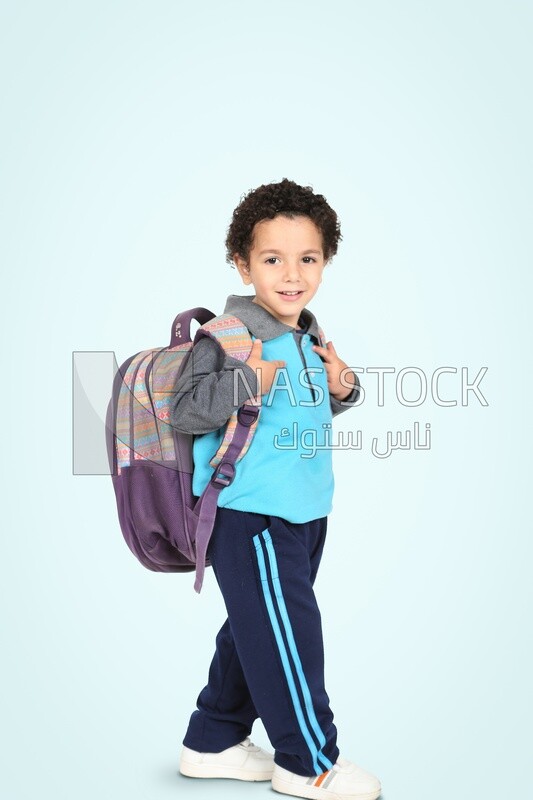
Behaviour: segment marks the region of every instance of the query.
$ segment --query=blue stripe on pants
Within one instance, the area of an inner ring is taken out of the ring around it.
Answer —
[[[319,775],[326,770],[332,768],[333,764],[322,752],[322,747],[326,744],[326,740],[316,718],[309,689],[297,649],[281,586],[273,543],[267,528],[263,533],[254,536],[253,540],[257,557],[263,593],[270,621],[272,626],[299,726],[310,752],[316,774]],[[286,648],[276,614],[268,580],[267,568],[260,540],[260,535],[266,545],[271,578],[277,605],[291,654],[310,723],[321,747],[319,751],[306,723]],[[318,765],[319,759],[323,766]]]
[[[314,732],[321,747],[318,756],[327,769],[331,769],[334,764],[322,753],[322,749],[326,744],[326,738],[318,723],[312,702],[311,696],[299,654],[296,645],[282,590],[273,542],[268,529],[262,533],[262,535],[267,547],[273,585],[287,640],[296,669],[305,703],[307,714]]]

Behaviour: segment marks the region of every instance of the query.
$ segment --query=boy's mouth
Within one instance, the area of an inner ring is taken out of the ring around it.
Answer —
[[[297,299],[299,297],[303,294],[303,290],[295,290],[293,291],[282,291],[278,292],[282,297],[291,300]]]

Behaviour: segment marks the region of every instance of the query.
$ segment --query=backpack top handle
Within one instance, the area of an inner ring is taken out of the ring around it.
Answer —
[[[203,307],[197,307],[184,312],[177,315],[172,324],[169,349],[187,343],[191,342],[190,328],[193,318],[202,325],[214,318],[215,314]]]

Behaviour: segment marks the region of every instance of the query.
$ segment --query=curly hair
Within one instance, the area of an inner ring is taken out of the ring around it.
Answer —
[[[342,238],[339,221],[336,213],[329,205],[322,194],[314,194],[311,186],[302,186],[284,177],[281,182],[262,185],[242,197],[240,203],[234,211],[225,242],[226,250],[226,262],[233,265],[233,256],[238,253],[247,263],[253,243],[253,233],[255,224],[264,220],[269,220],[280,214],[292,218],[297,215],[308,216],[322,233],[324,258],[326,262],[337,252],[338,244]]]

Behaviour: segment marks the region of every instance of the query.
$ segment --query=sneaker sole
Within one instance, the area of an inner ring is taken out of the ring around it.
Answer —
[[[277,792],[297,797],[307,798],[309,800],[376,800],[381,794],[381,790],[376,790],[364,793],[352,794],[348,795],[344,793],[339,794],[329,789],[322,789],[318,787],[303,785],[298,786],[293,783],[286,781],[275,776],[272,777],[272,789]]]
[[[257,782],[264,781],[270,781],[272,777],[273,769],[260,771],[253,771],[244,769],[240,770],[234,767],[225,767],[221,765],[200,764],[196,764],[188,762],[180,762],[179,772],[186,777],[197,778],[214,779],[218,778]]]

